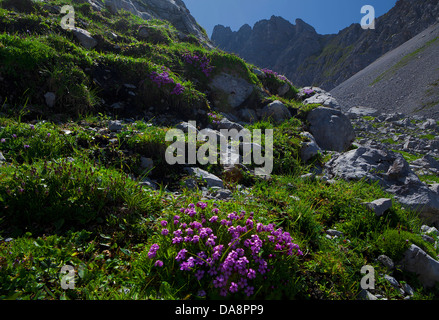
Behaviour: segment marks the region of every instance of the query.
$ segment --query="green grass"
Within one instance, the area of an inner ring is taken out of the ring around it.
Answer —
[[[392,150],[393,152],[400,153],[405,159],[409,163],[414,161],[423,157],[423,155],[419,154],[412,154],[405,151],[399,150]]]

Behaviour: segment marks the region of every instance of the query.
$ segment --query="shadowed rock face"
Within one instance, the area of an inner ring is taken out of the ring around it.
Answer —
[[[255,24],[253,28],[246,24],[238,31],[234,32],[229,28],[220,25],[215,27],[211,38],[214,44],[227,51],[235,53],[252,63],[285,74],[296,86],[316,85],[326,90],[330,90],[370,64],[387,52],[396,48],[436,22],[439,15],[439,5],[437,0],[426,0],[422,1],[408,0],[399,0],[394,7],[386,14],[376,19],[376,30],[363,30],[358,22],[342,30],[337,35],[321,35],[316,32],[313,27],[298,19],[295,25],[279,17],[273,17],[269,20],[263,20]]]
[[[191,34],[210,45],[210,41],[205,33],[190,13],[182,0],[106,0],[105,2],[102,0],[88,0],[91,5],[96,9],[102,8],[106,5],[112,12],[116,12],[122,9],[132,13],[144,19],[159,19],[168,21],[178,30],[184,34]]]

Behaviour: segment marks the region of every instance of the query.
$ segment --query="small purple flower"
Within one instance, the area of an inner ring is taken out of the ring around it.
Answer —
[[[205,209],[207,207],[207,203],[202,202],[198,202],[197,204],[197,208],[198,207],[202,209]]]
[[[165,230],[164,228],[161,232],[162,235],[167,236],[169,234],[169,230],[165,228]]]
[[[206,246],[213,246],[215,245],[215,241],[214,239],[209,237],[206,242]]]
[[[163,261],[159,260],[157,260],[154,265],[156,267],[163,267]]]
[[[4,139],[3,137],[0,141],[1,143],[5,143],[6,141],[5,137]]]
[[[247,286],[244,291],[245,291],[245,292],[248,297],[252,295],[254,292],[254,287],[250,286]]]
[[[198,243],[200,239],[198,235],[194,235],[192,239],[192,243]]]
[[[185,259],[186,255],[187,251],[188,253],[187,249],[181,249],[178,253],[175,259],[175,260],[180,261],[184,259]]]
[[[183,242],[183,238],[181,237],[175,237],[172,239],[172,243],[175,244],[177,244]]]
[[[249,279],[253,279],[256,278],[256,271],[250,268],[248,271],[247,276]]]
[[[24,149],[29,149],[31,147],[28,145],[24,145]]]
[[[180,264],[180,270],[183,271],[190,271],[190,267],[188,263],[186,262],[184,262]]]
[[[229,288],[229,291],[232,293],[236,293],[238,290],[238,284],[234,283],[236,282],[231,282],[231,284]]]
[[[177,83],[175,87],[171,93],[171,95],[180,95],[184,92],[185,88],[184,86],[179,83]]]
[[[197,273],[196,271],[195,276],[198,281],[202,279],[204,275],[205,271],[203,270],[197,270]]]
[[[162,227],[166,227],[168,223],[166,220],[162,220],[160,223]]]
[[[12,138],[15,138],[13,139],[17,138],[17,135],[16,134],[12,134]]]
[[[153,244],[153,246],[152,244],[148,253],[148,257],[151,259],[155,257],[157,252],[159,249],[160,248],[158,244]]]

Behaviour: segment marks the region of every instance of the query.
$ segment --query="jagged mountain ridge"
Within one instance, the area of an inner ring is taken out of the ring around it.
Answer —
[[[354,24],[342,30],[337,35],[319,35],[313,27],[298,18],[295,25],[279,17],[273,17],[269,20],[263,20],[255,24],[253,28],[246,24],[239,30],[234,33],[231,29],[220,25],[215,27],[211,38],[215,45],[224,50],[235,53],[252,63],[284,74],[299,86],[314,85],[330,90],[370,64],[387,52],[396,48],[436,22],[439,15],[439,0],[425,0],[419,1],[399,0],[394,7],[386,14],[376,19],[376,30],[363,30],[359,24]]]

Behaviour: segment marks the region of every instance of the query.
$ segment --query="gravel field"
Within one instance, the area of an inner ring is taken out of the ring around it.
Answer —
[[[400,112],[409,115],[420,115],[439,120],[439,24],[435,24],[396,49],[388,53],[334,89],[330,93],[339,101],[344,111],[355,106],[362,106],[375,108],[384,113]]]

